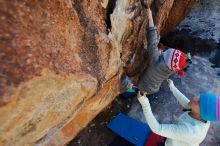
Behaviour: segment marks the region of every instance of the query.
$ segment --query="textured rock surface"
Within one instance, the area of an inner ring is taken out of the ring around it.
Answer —
[[[220,24],[217,22],[220,18],[220,1],[216,0],[210,0],[208,1],[204,0],[200,0],[193,6],[192,10],[186,18],[180,24],[175,30],[167,35],[164,40],[162,39],[163,43],[172,47],[182,48],[186,50],[196,51],[198,52],[205,51],[209,51],[209,52],[214,49],[219,49],[220,48],[219,43],[220,33]]]
[[[194,37],[198,37],[204,39],[212,39],[216,41],[217,42],[219,42],[220,35],[219,30],[220,32],[220,25],[218,22],[218,21],[220,18],[220,1],[216,0],[210,0],[208,1],[204,0],[200,0],[192,9],[192,10],[188,16],[186,18],[178,27],[178,29],[187,29]]]
[[[116,7],[109,6],[108,1],[66,0],[32,1],[23,0],[19,1],[0,1],[0,100],[0,145],[63,145],[71,139],[93,118],[106,106],[110,103],[117,94],[119,81],[122,71],[122,66],[126,67],[127,72],[133,76],[139,71],[141,66],[144,43],[147,24],[147,16],[146,11],[138,0],[130,0],[112,1]],[[152,6],[155,20],[159,31],[164,33],[169,31],[183,19],[186,13],[191,7],[188,3],[194,2],[194,0],[189,0],[185,3],[180,0],[173,0],[165,1],[157,0],[153,1],[148,0],[148,4]],[[181,17],[175,15],[177,10],[175,7],[181,7],[177,12],[183,14]],[[108,17],[112,19],[110,25],[105,21]],[[110,9],[112,9],[112,13],[109,17]],[[106,28],[111,28],[110,32]]]

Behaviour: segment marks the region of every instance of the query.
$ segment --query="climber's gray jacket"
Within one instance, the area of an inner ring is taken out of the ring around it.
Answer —
[[[160,90],[159,89],[163,81],[167,79],[171,74],[176,73],[169,69],[164,59],[164,53],[161,53],[158,48],[158,39],[156,29],[155,27],[150,27],[148,30],[148,43],[147,58],[150,58],[150,63],[148,67],[146,68],[144,72],[141,76],[138,83],[138,88],[142,91],[147,92],[147,94],[151,94],[156,92]]]

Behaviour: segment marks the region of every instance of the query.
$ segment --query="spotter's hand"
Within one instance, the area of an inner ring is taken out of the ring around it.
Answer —
[[[173,81],[171,79],[167,79],[168,85],[170,86],[174,85]]]
[[[138,90],[137,97],[138,98],[139,98],[143,96],[146,97],[146,93],[144,93],[144,94],[139,91]]]
[[[137,94],[137,98],[142,107],[145,106],[149,105],[150,107],[149,103],[148,98],[147,99],[146,94],[141,95],[141,94],[140,90]]]

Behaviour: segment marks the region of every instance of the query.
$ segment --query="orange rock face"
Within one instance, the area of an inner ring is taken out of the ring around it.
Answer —
[[[71,0],[32,1],[24,0],[19,1],[0,1],[0,108],[0,145],[31,145],[35,144],[44,145],[63,145],[73,138],[83,128],[103,109],[110,103],[118,93],[118,85],[120,81],[120,77],[124,66],[129,76],[138,76],[142,67],[143,57],[142,55],[146,40],[147,16],[146,10],[138,0],[107,1]],[[156,24],[160,33],[163,34],[170,31],[183,19],[195,0],[175,0],[162,1],[160,0],[145,0],[152,8]]]

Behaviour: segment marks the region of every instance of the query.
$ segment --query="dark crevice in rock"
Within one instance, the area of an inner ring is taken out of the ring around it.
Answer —
[[[160,39],[161,43],[172,48],[174,48],[182,50],[184,52],[191,52],[192,55],[196,54],[200,54],[200,55],[204,54],[204,56],[211,56],[210,61],[211,62],[214,64],[212,67],[220,67],[220,43],[217,42],[213,39],[203,39],[199,37],[195,37],[194,34],[191,33],[191,29],[184,29],[178,30],[179,29],[175,30],[177,31],[171,32],[162,38]]]
[[[72,0],[72,6],[75,10],[77,13],[79,17],[78,16],[81,25],[85,27],[88,27],[89,20],[90,19],[86,18],[86,15],[83,9],[83,6],[80,4],[83,3],[77,0]]]
[[[107,31],[108,29],[111,30],[112,26],[111,25],[111,21],[110,16],[113,12],[115,8],[116,2],[118,0],[109,0],[108,4],[106,8],[106,20],[105,20],[107,27]]]
[[[97,89],[100,89],[102,84],[105,82],[104,76],[101,73],[101,65],[98,55],[99,49],[94,38],[94,36],[98,34],[98,30],[96,26],[95,25],[95,21],[90,18],[89,18],[84,9],[81,1],[79,0],[72,0],[72,5],[76,12],[77,12],[80,23],[85,29],[84,35],[82,36],[82,40],[88,43],[83,44],[82,48],[81,48],[79,56],[82,58],[84,58],[82,61],[84,66],[87,66],[82,70],[92,75],[99,80],[98,81]]]
[[[213,39],[203,39],[199,37],[194,37],[190,32],[192,31],[189,29],[180,29],[182,30],[177,30],[173,32],[171,32],[162,38],[161,39],[160,41],[166,46],[173,47],[171,48],[175,48],[185,51],[183,52],[189,51],[193,53],[193,54],[197,52],[210,52],[218,48],[219,44]]]

